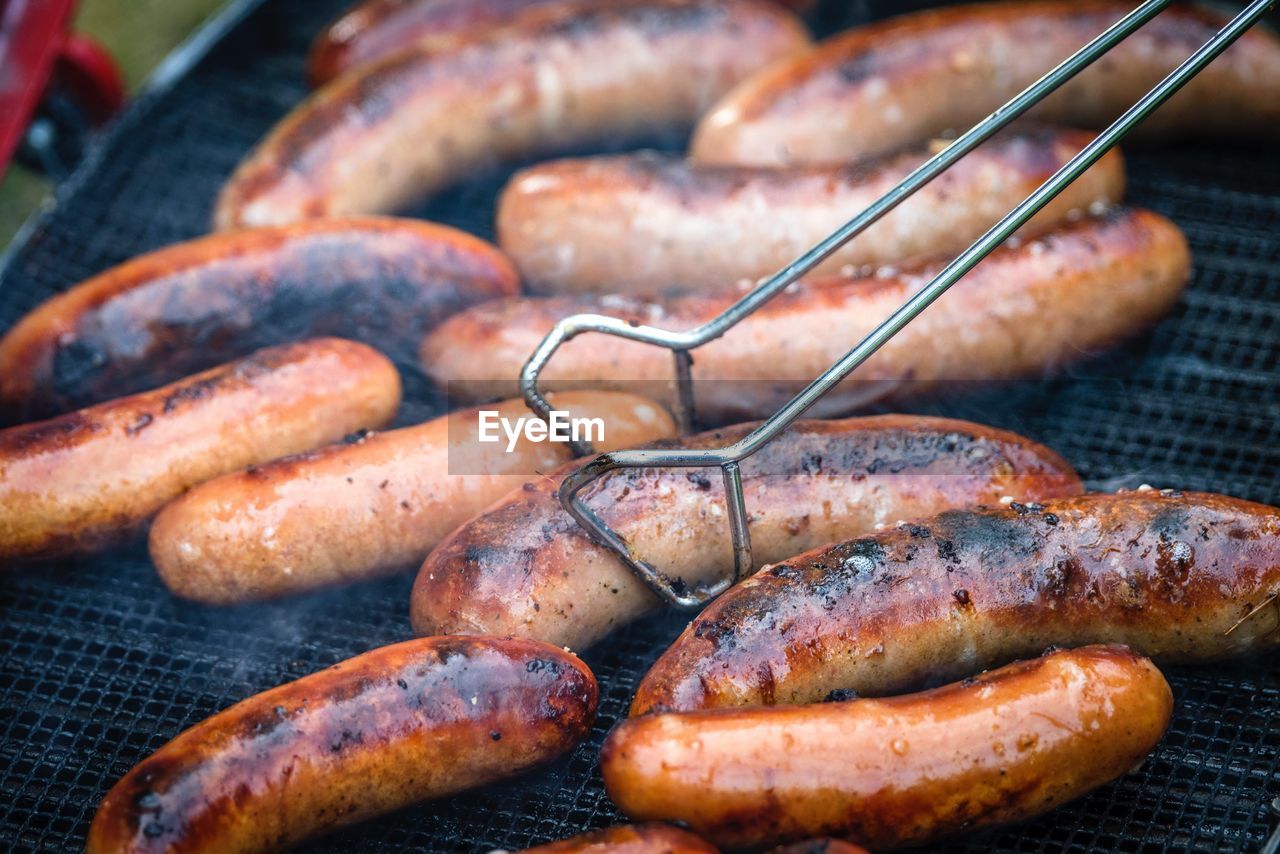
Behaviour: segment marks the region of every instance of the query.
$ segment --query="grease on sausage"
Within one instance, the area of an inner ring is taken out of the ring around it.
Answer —
[[[101,404],[58,417],[0,431],[0,565],[28,558],[49,557],[96,549],[134,534],[166,503],[194,485],[227,472],[333,442],[357,430],[380,427],[392,419],[400,402],[400,381],[394,365],[364,344],[338,339],[317,339],[265,350],[161,388]]]
[[[612,732],[602,750],[601,769],[610,798],[632,819],[682,821],[716,844],[732,848],[756,847],[819,835],[844,836],[878,850],[931,843],[962,831],[1022,820],[1045,812],[1120,777],[1153,749],[1169,724],[1173,702],[1168,684],[1151,662],[1120,646],[1092,646],[1053,653],[934,690],[891,699],[864,699],[815,705],[656,714],[626,721]]]
[[[827,40],[807,52],[780,61],[739,85],[701,119],[691,142],[692,157],[703,162],[767,165],[845,161],[971,127],[1135,8],[1126,0],[1033,0],[1029,2],[973,4],[919,12],[858,28]],[[1135,130],[1134,139],[1203,136],[1276,139],[1280,134],[1280,38],[1255,26]],[[1104,128],[1216,33],[1226,19],[1218,14],[1183,4],[1164,11],[1029,112],[1032,118],[1077,127]]]
[[[950,382],[990,381],[1038,375],[1117,342],[1154,323],[1175,304],[1190,274],[1190,253],[1180,229],[1166,218],[1146,210],[1123,209],[1065,224],[1035,239],[1000,247],[893,338],[810,411],[816,415],[844,414],[877,401],[920,394]],[[715,341],[697,349],[692,369],[700,418],[716,423],[770,416],[926,284],[944,260],[848,279],[819,279],[780,294]],[[693,295],[648,302],[618,296],[500,299],[456,315],[425,337],[421,350],[424,369],[435,382],[476,398],[516,395],[520,368],[558,320],[578,312],[595,312],[673,330],[688,330],[712,319],[731,304],[736,295]],[[646,382],[670,404],[671,355],[664,350],[611,336],[585,335],[566,342],[540,374],[541,387],[633,388]]]
[[[224,476],[198,486],[166,507],[157,517],[150,532],[150,554],[162,580],[174,594],[209,604],[229,604],[298,593],[330,585],[359,581],[420,564],[433,547],[452,530],[513,489],[568,461],[572,455],[565,443],[520,441],[508,452],[505,438],[498,444],[478,443],[478,410],[462,410],[414,427],[353,437],[343,443]],[[608,452],[676,434],[671,415],[643,397],[613,392],[568,392],[550,396],[552,406],[574,418],[600,418],[606,427],[596,449]],[[520,399],[482,407],[503,419],[534,418]]]
[[[760,0],[631,0],[602,4],[553,4],[518,15],[510,25],[428,40],[332,81],[287,116],[237,169],[220,195],[214,220],[218,228],[285,223],[302,219],[394,211],[492,165],[607,140],[618,143],[685,131],[715,98],[749,73],[808,44],[807,32],[793,14]]]
[[[1084,496],[949,512],[787,559],[733,588],[702,612],[653,666],[638,688],[631,712],[816,701],[837,690],[875,696],[950,680],[1058,645],[1123,643],[1164,663],[1194,663],[1262,652],[1280,643],[1280,510],[1213,494],[1146,491]]]
[[[399,364],[411,364],[422,333],[458,310],[488,299],[516,295],[519,283],[515,269],[495,247],[455,229],[433,223],[372,217],[307,223],[204,237],[145,254],[95,276],[40,305],[0,338],[0,406],[14,421],[46,416],[151,388],[247,354],[258,348],[319,335],[337,335],[377,346]]]
[[[601,292],[653,296],[669,291],[722,289],[743,279],[754,280],[776,273],[892,188],[931,156],[931,147],[913,148],[847,165],[800,167],[781,171],[770,167],[708,166],[653,152],[569,159],[533,166],[517,174],[501,194],[497,217],[498,242],[517,264],[531,291],[542,293]],[[819,265],[811,275],[834,274],[843,268],[896,263],[911,257],[959,252],[1029,195],[1091,140],[1091,133],[1030,127],[1002,133],[958,162]],[[1118,151],[1112,151],[1035,217],[1024,233],[1042,230],[1077,210],[1120,202],[1124,187],[1124,167]]]
[[[595,678],[581,661],[560,649],[525,640],[490,638],[425,638],[381,648],[249,698],[184,731],[129,772],[107,793],[89,829],[88,854],[182,851],[235,852],[275,851],[334,829],[428,799],[442,797],[522,773],[572,749],[588,733],[599,693]]]
[[[1026,500],[1079,493],[1081,484],[1071,468],[1051,450],[1012,433],[961,421],[907,416],[883,416],[839,421],[800,421],[741,464],[756,566],[899,519],[1011,495]],[[659,606],[659,600],[609,550],[595,543],[559,503],[556,490],[569,467],[518,490],[452,533],[424,562],[412,592],[411,615],[418,634],[460,633],[513,634],[582,649]],[[584,500],[642,556],[681,584],[692,586],[718,580],[732,573],[733,562],[722,483],[715,471],[634,469],[609,473],[581,494]],[[741,425],[659,445],[660,447],[720,448],[744,436],[755,425]]]

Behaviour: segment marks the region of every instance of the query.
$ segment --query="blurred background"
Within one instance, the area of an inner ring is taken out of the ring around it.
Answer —
[[[136,91],[159,61],[225,1],[223,0],[81,0],[76,18],[75,29],[97,39],[118,62],[130,92]],[[52,189],[49,180],[15,163],[0,184],[0,252],[4,249],[25,220],[36,210]]]

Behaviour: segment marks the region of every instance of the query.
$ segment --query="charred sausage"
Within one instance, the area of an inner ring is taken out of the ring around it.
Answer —
[[[527,640],[490,638],[425,638],[381,648],[245,700],[188,729],[130,771],[105,797],[90,827],[86,850],[92,854],[187,851],[254,852],[288,848],[303,840],[423,800],[442,797],[516,775],[566,753],[587,734],[593,719],[599,690],[594,677],[583,663],[565,651]]]
[[[999,380],[1039,374],[1114,343],[1155,322],[1175,304],[1189,275],[1190,253],[1180,229],[1164,217],[1142,210],[1122,210],[1067,224],[1040,237],[996,250],[819,403],[813,414],[845,414],[873,401],[919,394],[947,381]],[[697,349],[692,370],[699,414],[713,424],[771,415],[922,287],[942,262],[931,262],[897,271],[889,267],[867,277],[814,281],[784,292],[716,340]],[[691,329],[719,315],[735,298],[729,295],[694,295],[651,302],[613,296],[498,300],[452,317],[424,339],[421,358],[429,377],[462,396],[513,396],[521,366],[559,319],[578,312],[592,311],[674,330]],[[566,343],[540,375],[544,389],[573,383],[603,388],[635,388],[638,382],[652,384],[655,394],[671,395],[671,360],[667,351],[615,337],[585,334]]]
[[[1012,495],[1024,499],[1079,493],[1080,483],[1068,465],[1053,452],[1015,434],[956,420],[898,416],[881,416],[841,421],[800,421],[741,465],[754,554],[758,566],[902,518]],[[412,592],[411,615],[417,633],[494,633],[526,636],[581,650],[659,606],[659,600],[610,551],[596,544],[556,500],[560,474],[528,484],[451,534],[425,561]],[[733,563],[721,479],[708,471],[631,469],[608,474],[582,494],[585,501],[646,560],[689,586],[720,579],[732,572]],[[741,425],[662,445],[697,448],[720,447],[742,437],[753,425]]]
[[[794,557],[760,573],[730,591],[700,614],[641,681],[631,712],[815,701],[834,691],[876,696],[948,680],[1031,654],[1052,644],[1123,643],[1164,663],[1204,662],[1268,650],[1280,645],[1280,510],[1213,494],[1146,491],[1076,497],[981,509],[956,510]]]
[[[718,854],[715,847],[688,832],[669,825],[655,823],[639,825],[626,825],[589,832],[572,838],[524,850],[523,854]]]
[[[157,517],[150,532],[150,553],[163,581],[175,595],[209,604],[229,604],[303,592],[325,586],[362,580],[418,565],[445,535],[511,490],[572,458],[565,443],[519,440],[509,452],[505,435],[497,444],[478,443],[478,410],[465,410],[419,425],[383,433],[359,434],[341,444],[229,474],[200,485],[170,504]],[[662,408],[637,395],[606,392],[569,392],[552,397],[553,406],[575,418],[600,418],[606,426],[597,450],[624,448],[676,434],[674,422]],[[520,400],[482,407],[504,418],[534,417]]]
[[[653,296],[669,291],[722,289],[742,279],[755,280],[777,272],[873,202],[930,157],[929,147],[917,147],[850,165],[801,167],[785,170],[763,167],[704,166],[654,152],[562,160],[532,167],[516,175],[500,197],[497,218],[498,242],[516,263],[531,290],[542,293],[598,292]],[[964,158],[818,267],[813,275],[838,273],[842,267],[895,263],[914,256],[956,252],[968,246],[1090,141],[1092,133],[1029,128],[1000,135]],[[1070,212],[1121,201],[1125,173],[1118,151],[1111,152],[1036,217],[1026,230],[1031,233],[1061,220]]]
[[[25,558],[48,557],[90,550],[134,534],[166,503],[194,485],[230,471],[330,443],[360,429],[380,427],[392,419],[400,402],[400,381],[394,365],[364,344],[337,339],[317,339],[265,350],[161,388],[101,404],[52,419],[0,431],[0,566]]]
[[[1020,3],[982,3],[914,13],[855,29],[827,40],[808,52],[778,62],[736,87],[700,120],[690,148],[693,157],[704,162],[766,165],[846,161],[972,126],[1135,8],[1126,0],[1034,0]],[[1136,138],[1209,136],[1276,139],[1280,134],[1280,38],[1258,26],[1245,35],[1135,131]],[[1105,127],[1218,31],[1226,18],[1191,6],[1177,6],[1160,14],[1027,114],[1041,120],[1078,127]]]
[[[44,417],[161,385],[267,346],[319,335],[338,335],[374,345],[402,364],[412,363],[423,332],[454,312],[484,300],[517,294],[519,281],[511,264],[492,245],[446,226],[410,220],[367,218],[308,223],[205,237],[146,254],[100,274],[47,301],[16,324],[0,341],[0,406],[15,420]]]
[[[489,28],[505,23],[513,16],[534,7],[571,2],[581,6],[584,0],[364,0],[347,11],[321,32],[314,42],[308,57],[308,78],[313,86],[319,86],[356,67],[376,61],[425,39],[457,35],[471,30]],[[798,11],[807,11],[813,4],[813,0],[773,0]],[[595,0],[597,5],[614,3],[618,0]]]
[[[820,834],[847,837],[878,850],[931,843],[961,831],[1017,821],[1041,814],[1123,775],[1143,759],[1161,738],[1171,718],[1172,698],[1168,684],[1151,662],[1119,646],[1091,646],[1049,654],[921,694],[879,700],[861,699],[816,705],[657,714],[627,721],[611,733],[602,752],[601,769],[609,795],[629,817],[685,821],[700,835],[728,848],[756,847]]]
[[[605,140],[620,142],[685,131],[712,101],[747,74],[808,44],[807,33],[792,13],[760,0],[628,0],[616,3],[556,4],[530,10],[504,26],[425,42],[333,81],[288,115],[238,168],[220,196],[215,217],[217,228],[285,223],[308,218],[394,211],[487,166]]]

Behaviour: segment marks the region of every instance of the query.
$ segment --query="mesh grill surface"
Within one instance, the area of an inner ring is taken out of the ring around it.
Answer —
[[[157,582],[141,545],[0,579],[0,836],[10,849],[52,851],[80,847],[98,801],[118,777],[180,730],[244,697],[376,646],[408,637],[408,576],[268,606],[216,612],[176,601]],[[1096,488],[1149,483],[1219,491],[1271,503],[1280,502],[1280,416],[1276,372],[1280,341],[1280,168],[1272,151],[1223,145],[1131,153],[1132,199],[1174,217],[1189,235],[1197,259],[1192,287],[1175,312],[1152,333],[1063,377],[1000,397],[978,396],[929,409],[1013,427],[1058,449]],[[117,124],[14,257],[0,286],[0,330],[55,291],[138,253],[204,232],[215,192],[242,154],[303,94],[302,61],[309,39],[344,1],[278,0],[257,9],[170,89],[141,99]],[[1170,672],[1178,707],[1170,732],[1142,768],[1117,783],[1033,823],[965,840],[958,851],[1255,851],[1272,825],[1264,804],[1280,791],[1280,673],[1272,662]],[[482,851],[526,846],[622,820],[603,793],[594,761],[605,732],[622,714],[636,681],[684,621],[672,615],[626,631],[585,656],[603,685],[599,720],[591,739],[568,758],[541,773],[434,804],[419,806],[322,840],[316,850]],[[491,238],[492,200],[501,175],[471,183],[417,212]],[[824,20],[857,20],[876,13],[875,4],[850,3]]]

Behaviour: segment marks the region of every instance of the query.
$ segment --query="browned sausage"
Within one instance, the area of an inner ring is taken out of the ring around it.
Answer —
[[[166,503],[195,484],[247,466],[330,443],[359,429],[380,427],[392,419],[400,402],[400,381],[394,365],[364,344],[337,339],[317,339],[265,350],[161,388],[101,404],[52,419],[0,431],[0,566],[23,558],[46,557],[90,550],[133,534]]]
[[[1050,450],[1015,434],[957,420],[901,416],[882,416],[845,421],[800,421],[741,465],[754,557],[757,566],[900,519],[979,502],[996,502],[1005,494],[1033,501],[1039,496],[1078,494],[1081,484],[1068,465]],[[659,606],[659,600],[608,550],[596,544],[560,504],[555,493],[566,470],[525,486],[451,534],[425,561],[412,593],[411,614],[417,633],[489,633],[527,636],[581,650]],[[732,574],[733,563],[722,482],[715,471],[631,469],[609,474],[581,494],[585,501],[644,558],[688,587],[712,582]],[[660,446],[702,448],[724,446],[743,436],[754,425],[739,425]]]
[[[416,640],[381,648],[245,700],[184,731],[122,778],[106,795],[90,827],[86,850],[92,854],[131,852],[259,852],[288,848],[303,840],[423,800],[445,796],[516,775],[567,752],[585,736],[593,720],[599,690],[593,675],[579,659],[554,647],[519,639],[442,637]]]
[[[737,87],[702,118],[694,134],[690,153],[702,162],[752,164],[839,162],[969,128],[1136,7],[1127,0],[1033,0],[966,5],[909,14],[837,35],[808,52],[776,63]],[[1217,135],[1273,139],[1280,137],[1280,39],[1261,28],[1253,28],[1137,129],[1138,139]],[[1105,127],[1217,32],[1226,19],[1219,14],[1180,5],[1160,14],[1028,114],[1041,120],[1078,127]]]
[[[155,519],[150,535],[150,554],[162,580],[174,594],[209,604],[228,604],[298,593],[330,585],[363,580],[418,565],[445,535],[511,490],[572,458],[566,443],[519,441],[509,451],[505,435],[498,444],[479,443],[478,410],[462,410],[418,426],[348,438],[348,442],[220,477],[195,488],[166,507]],[[600,418],[605,426],[600,452],[676,435],[671,415],[643,397],[613,392],[568,392],[551,397],[553,407],[575,418]],[[534,418],[520,399],[481,407],[506,419]]]
[[[267,346],[317,335],[340,335],[374,345],[399,363],[411,363],[423,332],[456,311],[483,300],[517,294],[519,282],[512,265],[492,245],[452,228],[414,220],[367,218],[309,223],[206,237],[145,254],[98,275],[41,305],[19,322],[0,341],[0,407],[19,420],[45,416],[161,385]]]
[[[566,3],[568,0],[364,0],[351,8],[322,31],[313,43],[308,59],[308,78],[313,86],[321,85],[353,68],[378,60],[427,38],[453,37],[471,30],[489,28],[505,23],[518,13],[537,6]],[[799,11],[809,10],[813,0],[774,0]],[[617,0],[596,0],[597,5],[617,2]],[[582,6],[584,0],[571,0]]]
[[[1173,699],[1167,683],[1152,663],[1121,646],[1092,646],[1052,653],[935,690],[884,700],[863,699],[818,705],[671,713],[630,719],[614,730],[604,745],[600,767],[611,799],[631,818],[683,821],[714,843],[728,847],[755,847],[818,835],[846,836],[877,850],[930,843],[959,832],[1025,819],[1046,812],[1117,778],[1138,764],[1160,739],[1170,720]]]
[[[718,96],[749,73],[808,44],[804,28],[792,13],[760,0],[629,0],[615,3],[555,4],[528,10],[506,26],[427,41],[333,81],[288,115],[238,168],[221,194],[215,216],[217,228],[274,224],[343,214],[391,212],[487,166],[605,140],[617,143],[685,131]]]
[[[717,854],[716,848],[692,834],[669,825],[659,824],[627,825],[589,832],[572,838],[528,849],[522,854]]]
[[[1145,491],[1069,498],[995,508],[957,510],[804,554],[767,569],[724,595],[700,614],[641,681],[631,714],[666,708],[682,709],[814,701],[834,691],[878,696],[957,677],[1032,654],[1052,644],[1124,643],[1164,663],[1202,662],[1270,650],[1280,644],[1280,510],[1212,494]]]
[[[929,147],[916,148],[846,166],[816,166],[782,170],[766,167],[702,166],[656,152],[563,160],[532,167],[518,174],[501,194],[497,217],[498,242],[516,263],[531,290],[544,293],[597,292],[651,296],[679,289],[710,290],[744,279],[755,280],[777,272],[876,200],[931,156]],[[818,267],[814,275],[838,272],[842,267],[886,264],[925,254],[955,253],[966,247],[1045,181],[1093,138],[1089,132],[1029,128],[1000,135],[960,161]],[[1125,172],[1118,151],[1113,151],[1036,217],[1026,231],[1039,231],[1076,211],[1121,201]]]
[[[877,400],[920,393],[949,381],[997,380],[1039,374],[1112,344],[1155,322],[1175,304],[1189,275],[1190,255],[1182,232],[1163,216],[1140,210],[1123,210],[1067,224],[1041,237],[998,249],[888,343],[818,405],[813,414],[844,414]],[[938,261],[899,271],[889,268],[859,279],[815,280],[780,295],[721,337],[696,350],[693,366],[698,413],[712,424],[771,415],[915,293],[941,265]],[[521,366],[559,319],[587,310],[674,330],[691,329],[716,317],[734,298],[727,295],[692,295],[647,303],[615,296],[497,300],[452,317],[424,339],[421,356],[428,375],[463,399],[514,395]],[[594,334],[574,338],[560,349],[541,375],[542,387],[636,388],[638,381],[653,385],[653,393],[670,395],[671,359],[669,352],[632,341]]]

